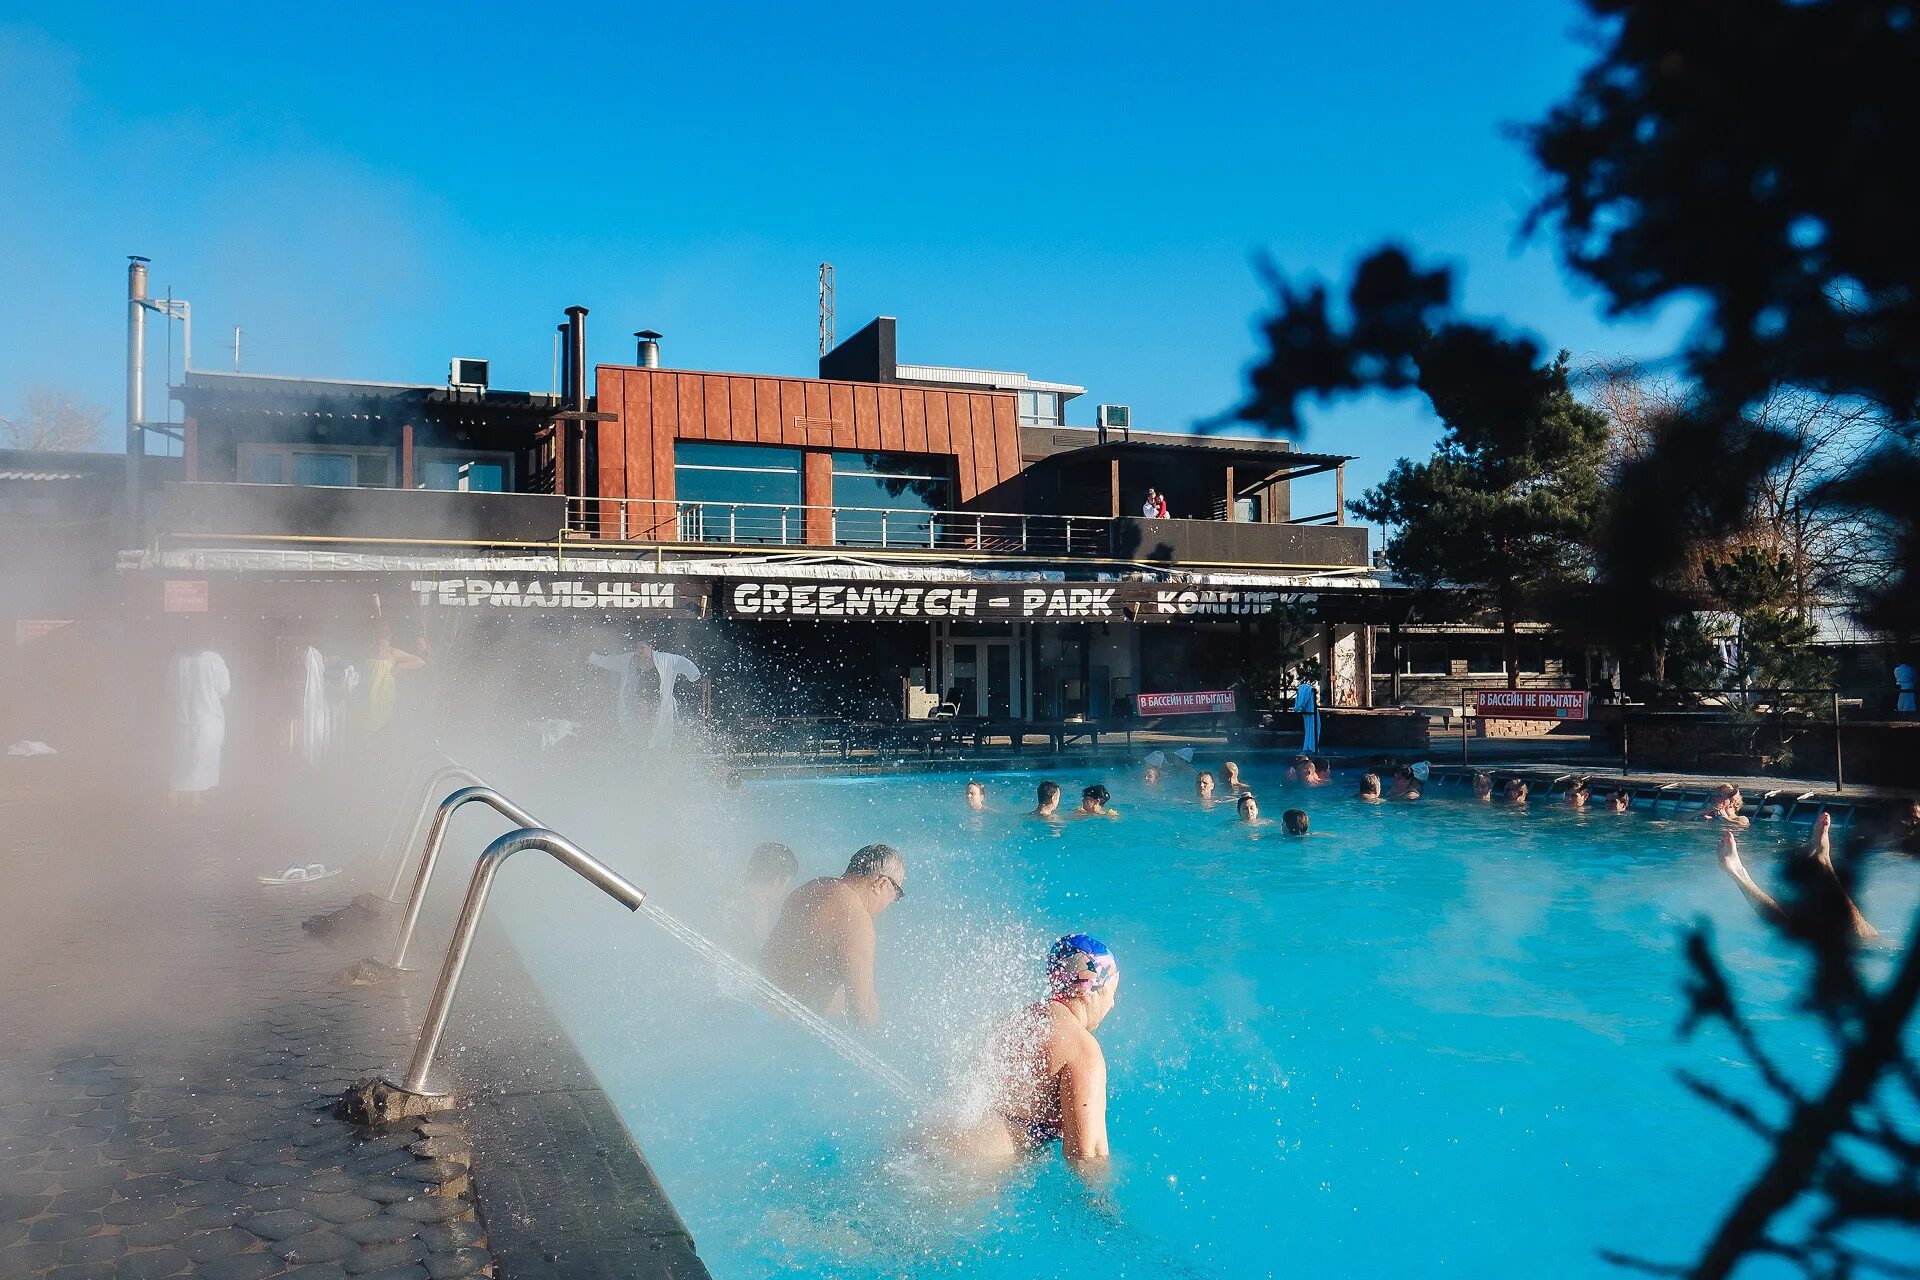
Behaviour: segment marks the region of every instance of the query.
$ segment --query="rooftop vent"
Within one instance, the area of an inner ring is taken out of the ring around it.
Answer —
[[[449,386],[457,390],[486,391],[490,382],[490,365],[488,360],[468,358],[454,358],[450,360]]]
[[[640,368],[660,368],[660,340],[664,335],[649,328],[634,332],[637,340],[636,362]]]

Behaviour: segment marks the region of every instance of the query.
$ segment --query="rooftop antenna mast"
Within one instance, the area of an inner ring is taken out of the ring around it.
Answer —
[[[832,263],[822,262],[819,268],[819,354],[824,356],[835,347],[835,292],[834,269]]]
[[[231,344],[234,372],[239,372],[241,365],[241,344],[242,330],[240,326],[236,325],[233,330],[233,338]]]

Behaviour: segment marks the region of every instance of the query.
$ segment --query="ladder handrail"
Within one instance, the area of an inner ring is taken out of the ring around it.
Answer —
[[[464,766],[450,762],[435,771],[428,779],[425,792],[405,842],[397,859],[392,879],[385,897],[388,902],[396,903],[408,864],[408,852],[417,847],[423,825],[443,784],[458,779],[474,785],[485,785],[482,779]]]
[[[428,1095],[428,1076],[493,880],[507,857],[524,848],[539,848],[634,912],[639,910],[645,899],[645,893],[557,833],[545,828],[521,828],[496,838],[477,861],[417,1043],[400,1089],[415,1095]]]
[[[439,803],[428,831],[389,966],[396,970],[403,969],[407,950],[424,904],[425,894],[454,812],[466,804],[477,801],[488,805],[505,817],[518,828],[531,829],[544,827],[537,819],[493,788],[484,784],[475,784],[457,790],[449,794]]]

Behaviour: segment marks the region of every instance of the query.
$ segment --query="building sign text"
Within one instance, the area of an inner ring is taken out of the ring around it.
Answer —
[[[1588,692],[1581,690],[1551,689],[1474,690],[1474,707],[1477,715],[1486,718],[1561,720],[1584,720],[1588,718]]]
[[[1234,712],[1236,708],[1235,694],[1232,690],[1171,693],[1144,693],[1136,695],[1137,714],[1143,717],[1206,714],[1225,714]]]

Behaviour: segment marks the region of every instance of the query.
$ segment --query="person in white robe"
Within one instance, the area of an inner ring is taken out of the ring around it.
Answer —
[[[191,796],[196,804],[219,783],[225,728],[224,702],[231,691],[230,675],[223,657],[209,649],[201,648],[176,654],[169,669],[169,692],[174,731],[174,756],[169,788],[176,797]]]
[[[1299,683],[1292,709],[1303,716],[1303,738],[1302,753],[1313,756],[1319,749],[1321,730],[1321,715],[1318,703],[1317,683],[1309,680]]]
[[[590,665],[619,675],[619,683],[615,706],[621,733],[630,738],[644,736],[649,749],[658,750],[671,745],[678,706],[674,691],[677,680],[696,682],[702,677],[699,668],[687,657],[654,649],[642,640],[630,652],[615,654],[590,653]]]

